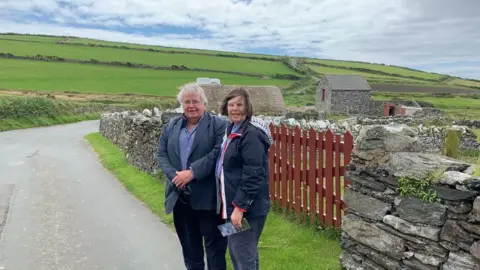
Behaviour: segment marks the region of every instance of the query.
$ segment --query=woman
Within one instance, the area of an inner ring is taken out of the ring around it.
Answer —
[[[249,224],[251,229],[228,236],[229,250],[233,265],[235,270],[259,269],[259,260],[257,250],[258,242],[262,232],[270,207],[268,180],[269,176],[268,165],[268,150],[273,141],[267,124],[262,120],[253,116],[253,109],[248,92],[243,88],[236,88],[230,92],[221,105],[220,114],[228,116],[230,122],[227,128],[218,161],[216,174],[219,186],[219,195],[221,199],[220,210],[223,219],[230,220],[235,227],[242,228],[242,219],[245,218]]]

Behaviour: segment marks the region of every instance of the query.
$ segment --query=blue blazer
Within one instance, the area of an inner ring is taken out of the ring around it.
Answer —
[[[189,201],[192,208],[196,210],[215,210],[217,201],[216,190],[215,165],[220,149],[227,124],[227,120],[207,112],[199,123],[192,144],[191,151],[187,159],[187,167],[191,167],[195,178],[188,185],[190,190]],[[179,142],[180,132],[186,121],[183,116],[173,118],[163,127],[159,142],[158,149],[156,154],[158,167],[162,170],[167,179],[166,181],[165,200],[165,210],[166,214],[171,214],[181,192],[171,181],[176,176],[176,172],[182,169],[180,157]]]

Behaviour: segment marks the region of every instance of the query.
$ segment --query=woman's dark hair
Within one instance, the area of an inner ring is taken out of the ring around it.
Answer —
[[[243,87],[239,87],[232,90],[224,99],[221,105],[220,109],[220,113],[225,116],[228,116],[228,102],[233,98],[238,96],[242,97],[244,104],[245,109],[244,114],[247,119],[251,118],[254,114],[253,107],[250,100],[250,95],[248,91],[244,88]]]

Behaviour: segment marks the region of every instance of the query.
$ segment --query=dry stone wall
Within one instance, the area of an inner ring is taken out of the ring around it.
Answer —
[[[406,126],[370,126],[363,129],[358,137],[345,177],[353,183],[345,189],[344,199],[348,206],[342,224],[341,244],[342,250],[340,261],[343,269],[418,269],[469,270],[480,269],[480,178],[472,177],[475,167],[471,164],[438,155],[420,152],[422,147],[415,130]],[[432,182],[426,184],[437,194],[427,201],[416,185],[429,176]]]
[[[163,114],[157,110],[152,111],[146,110],[142,113],[131,111],[108,113],[103,114],[101,118],[99,130],[101,134],[124,151],[128,162],[143,171],[154,174],[157,166],[155,154],[158,147],[158,142],[163,125],[172,117],[177,114]]]
[[[441,153],[447,130],[450,129],[457,129],[461,131],[461,150],[480,150],[480,145],[477,141],[477,135],[473,132],[472,128],[476,128],[475,125],[476,121],[472,120],[459,121],[457,120],[448,120],[443,118],[429,117],[423,117],[417,118],[411,117],[400,116],[396,117],[364,118],[358,119],[355,124],[350,123],[346,128],[352,131],[354,137],[358,136],[358,132],[365,126],[378,125],[389,125],[404,124],[410,126],[414,126],[418,134],[420,140],[424,146],[423,149],[425,152],[436,153]],[[437,126],[433,125],[427,126],[423,125],[423,121],[436,121],[444,125]]]
[[[167,122],[170,118],[182,114],[172,110],[161,111],[156,108],[152,111],[146,109],[141,113],[134,111],[126,111],[122,112],[106,113],[102,115],[100,123],[100,131],[103,135],[126,151],[127,159],[134,165],[143,170],[151,172],[155,172],[155,160],[154,153],[156,149],[162,125]],[[303,129],[313,129],[324,132],[330,129],[336,134],[343,134],[349,130],[356,139],[363,129],[369,127],[355,124],[355,120],[339,122],[324,120],[298,120],[281,116],[258,116],[267,122],[276,125],[284,124],[289,127],[299,126]],[[440,153],[443,145],[445,128],[427,127],[420,126],[412,129],[418,139],[421,151],[432,153]],[[466,149],[480,149],[480,145],[476,141],[476,135],[468,128],[459,126],[458,129],[462,130],[462,147]]]

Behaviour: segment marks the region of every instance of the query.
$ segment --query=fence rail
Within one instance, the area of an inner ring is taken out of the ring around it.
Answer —
[[[309,215],[311,224],[317,220],[321,224],[328,227],[340,227],[344,203],[342,199],[344,185],[348,185],[348,180],[343,179],[346,165],[350,163],[350,157],[353,146],[353,135],[348,131],[342,135],[334,134],[330,129],[325,132],[318,132],[313,129],[305,130],[298,127],[289,128],[285,125],[275,126],[271,122],[270,127],[274,143],[269,151],[269,168],[270,200],[278,202],[286,210],[293,211],[297,214],[304,213]]]

